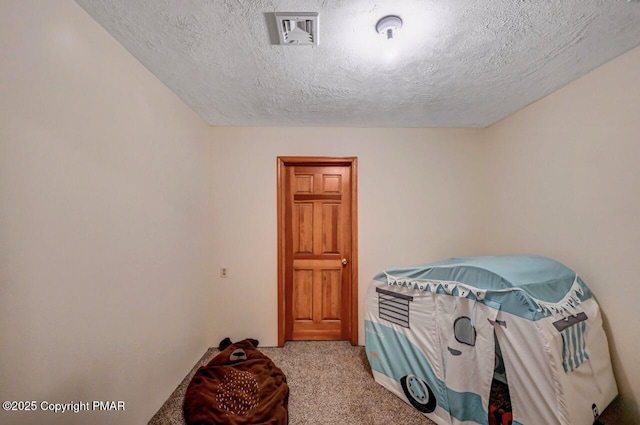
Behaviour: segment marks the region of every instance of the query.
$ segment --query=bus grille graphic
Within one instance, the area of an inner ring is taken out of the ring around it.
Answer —
[[[413,301],[413,297],[402,294],[398,294],[391,291],[385,290],[380,288],[376,288],[376,292],[378,293],[379,317],[390,322],[406,328],[410,328],[409,312],[410,313],[409,303]]]

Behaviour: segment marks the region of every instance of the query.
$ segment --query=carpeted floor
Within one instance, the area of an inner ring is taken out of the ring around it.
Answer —
[[[351,346],[348,341],[304,342],[287,342],[283,348],[257,347],[265,354],[285,373],[290,390],[289,407],[289,425],[323,425],[330,424],[353,425],[385,425],[401,423],[405,425],[436,425],[415,409],[385,389],[374,381],[362,346]],[[207,363],[218,353],[218,349],[210,348],[170,397],[150,421],[148,425],[185,425],[182,410],[182,404],[187,386],[198,368]],[[601,417],[602,423],[622,425],[618,403],[614,402]],[[491,396],[493,404],[501,405],[509,397],[497,384]]]
[[[385,425],[399,423],[407,425],[430,425],[434,423],[374,381],[369,371],[363,347],[350,345],[347,341],[331,341],[327,342],[287,342],[283,348],[257,347],[285,372],[290,390],[289,407],[289,425],[323,425],[330,424],[353,425]],[[212,348],[207,352],[151,420],[148,425],[185,425],[182,411],[182,403],[186,388],[197,368],[207,363],[219,352]]]

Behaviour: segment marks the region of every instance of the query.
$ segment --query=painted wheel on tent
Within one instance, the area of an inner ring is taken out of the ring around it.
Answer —
[[[430,413],[435,410],[437,403],[435,396],[429,385],[414,375],[408,375],[401,378],[400,382],[403,390],[410,404],[422,413]]]

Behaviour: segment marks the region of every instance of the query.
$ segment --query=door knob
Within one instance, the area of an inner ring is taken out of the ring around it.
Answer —
[[[343,266],[346,265],[347,265],[348,261],[346,258],[342,258],[342,262],[341,260]]]

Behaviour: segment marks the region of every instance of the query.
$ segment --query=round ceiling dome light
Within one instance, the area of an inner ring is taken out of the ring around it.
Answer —
[[[389,15],[380,19],[377,24],[376,27],[377,32],[381,34],[386,36],[387,40],[394,38],[397,32],[401,29],[403,24],[402,19],[398,16],[393,15]]]

